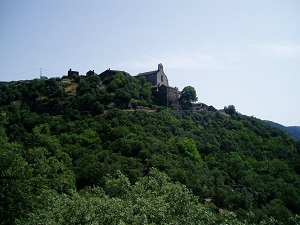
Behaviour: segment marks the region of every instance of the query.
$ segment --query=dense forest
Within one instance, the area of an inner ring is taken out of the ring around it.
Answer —
[[[276,123],[272,121],[264,120],[264,122],[271,126],[276,127],[292,135],[296,140],[300,141],[300,127],[298,126],[287,126],[287,127],[280,124]]]
[[[42,77],[34,80],[0,83],[0,216],[1,224],[254,224],[300,224],[300,143],[283,131],[269,126],[259,119],[242,115],[229,107],[225,107],[225,112],[197,112],[153,105],[152,86],[142,78],[137,79],[121,72],[111,77],[103,78],[95,74],[84,76],[53,78]]]

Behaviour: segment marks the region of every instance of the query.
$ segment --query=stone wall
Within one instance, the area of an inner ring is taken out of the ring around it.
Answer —
[[[154,86],[157,86],[157,72],[152,72],[154,73],[151,73],[139,76],[137,77],[145,77],[146,81],[151,83],[153,87]]]
[[[171,87],[167,87],[167,94],[168,100],[171,104],[176,105],[180,104],[179,103],[180,92],[179,92],[178,88],[174,87],[176,88]]]
[[[153,87],[153,92],[154,100],[155,104],[163,106],[178,105],[179,103],[179,98],[180,92],[179,94],[178,88],[168,87],[170,86],[161,85],[160,87],[154,88]]]

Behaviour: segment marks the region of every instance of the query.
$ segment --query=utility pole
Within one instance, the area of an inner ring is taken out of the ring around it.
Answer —
[[[40,68],[40,79],[42,79],[42,68]]]

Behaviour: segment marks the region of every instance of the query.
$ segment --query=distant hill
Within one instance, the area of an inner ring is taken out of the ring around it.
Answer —
[[[269,125],[275,127],[276,127],[292,135],[296,140],[300,141],[300,127],[298,126],[289,126],[287,127],[280,124],[276,123],[272,121],[265,120],[264,122],[265,122]]]

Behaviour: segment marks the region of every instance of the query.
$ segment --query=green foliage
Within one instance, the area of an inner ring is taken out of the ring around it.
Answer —
[[[236,114],[237,113],[234,105],[229,105],[227,108],[225,105],[224,110],[224,112],[229,115],[231,115],[231,116]]]
[[[185,86],[181,92],[180,101],[185,104],[188,105],[193,102],[196,102],[198,100],[196,92],[194,88],[195,87],[189,86],[186,87]]]
[[[74,192],[70,195],[53,195],[53,193],[47,193],[48,199],[43,208],[36,212],[32,212],[27,219],[20,220],[17,222],[24,224],[121,224],[215,224],[217,220],[216,216],[206,207],[198,203],[197,198],[193,196],[191,192],[182,185],[178,183],[172,183],[166,175],[152,168],[147,176],[143,177],[139,181],[132,185],[126,176],[118,172],[117,178],[107,177],[104,189],[96,188],[88,188],[78,193]]]
[[[109,81],[105,81],[108,83],[107,88],[108,91],[114,94],[114,101],[119,107],[123,108],[127,108],[129,107],[129,103],[133,100],[137,100],[137,103],[143,106],[150,106],[152,103],[152,98],[153,98],[151,89],[151,85],[148,83],[144,83],[142,80],[134,78],[130,76],[128,76],[122,73],[117,73],[116,75],[112,77]]]
[[[162,107],[155,110],[143,109],[139,106],[151,107],[152,103],[151,85],[142,79],[136,79],[123,73],[119,73],[114,76],[103,79],[97,75],[79,76],[74,80],[67,78],[38,79],[30,81],[4,84],[0,84],[0,224],[183,224],[295,224],[299,223],[300,187],[300,144],[285,133],[270,127],[260,120],[237,113],[234,107],[228,106],[227,112],[230,116],[217,112],[202,112],[174,111]],[[200,202],[209,202],[203,206]]]
[[[192,160],[199,169],[200,169],[203,163],[201,157],[201,156],[198,151],[195,143],[193,140],[193,139],[184,138],[180,140],[179,141],[178,145],[179,151],[180,153],[187,156],[192,159]]]
[[[35,147],[28,149],[20,144],[13,143],[9,143],[3,128],[0,127],[1,140],[0,163],[0,177],[1,181],[0,186],[1,200],[0,211],[1,219],[3,224],[13,224],[14,219],[23,218],[35,207],[43,203],[41,199],[45,190],[54,190],[60,193],[67,193],[75,188],[74,172],[70,169],[71,163],[69,156],[62,152],[54,138],[50,139],[48,136],[44,136],[41,132],[49,132],[47,125],[34,128]]]

